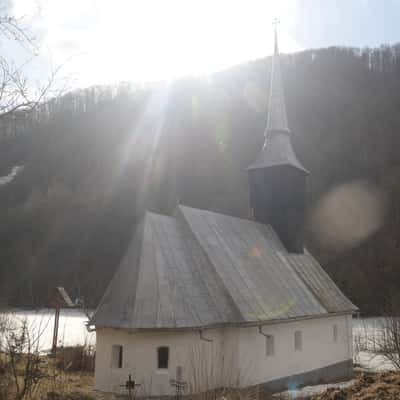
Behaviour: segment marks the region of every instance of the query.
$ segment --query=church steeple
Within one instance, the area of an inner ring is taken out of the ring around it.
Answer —
[[[270,88],[267,125],[265,132],[265,141],[262,149],[259,153],[254,162],[250,164],[247,170],[251,170],[256,169],[279,165],[289,165],[307,172],[295,155],[291,142],[291,133],[289,129],[287,115],[283,85],[278,45],[277,33],[275,24],[275,40],[274,53],[272,61]]]
[[[277,34],[275,25],[275,47],[272,62],[268,118],[265,133],[265,143],[252,164],[248,167],[250,190],[250,201],[255,219],[259,222],[271,225],[289,252],[303,253],[304,220],[305,215],[306,181],[308,172],[302,165],[296,156],[291,143],[291,131],[289,130],[279,55]]]

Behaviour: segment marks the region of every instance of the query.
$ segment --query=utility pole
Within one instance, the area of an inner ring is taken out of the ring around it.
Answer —
[[[53,336],[52,347],[51,351],[54,357],[55,356],[57,347],[59,324],[60,309],[64,307],[65,308],[70,308],[75,307],[71,299],[63,287],[56,287],[49,301],[49,306],[55,309]]]

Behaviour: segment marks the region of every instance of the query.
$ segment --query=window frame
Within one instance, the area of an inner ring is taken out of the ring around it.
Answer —
[[[122,369],[123,367],[123,362],[124,358],[123,353],[123,346],[118,344],[113,344],[112,346],[111,359],[111,367],[115,369]]]
[[[170,353],[170,347],[168,346],[160,346],[158,347],[157,348],[157,366],[158,370],[167,370],[169,369]],[[166,351],[166,354],[162,355],[162,353],[164,351]],[[163,355],[164,359],[162,359],[162,357]],[[166,361],[165,358],[165,356],[166,357]],[[165,362],[160,362],[163,361]],[[159,366],[162,365],[164,366]]]

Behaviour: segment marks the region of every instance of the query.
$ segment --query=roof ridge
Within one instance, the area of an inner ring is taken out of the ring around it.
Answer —
[[[270,224],[264,224],[257,221],[253,219],[234,216],[228,214],[202,209],[192,207],[181,204],[178,204],[177,209],[187,208],[196,212],[204,212],[210,214],[226,217],[245,222],[251,223],[258,227],[262,232],[265,237],[266,231],[269,231],[273,235],[274,239],[279,245],[283,251],[289,254],[283,243],[278,235]]]
[[[138,289],[137,291],[139,281],[139,277],[143,255],[143,247],[145,232],[145,231],[147,215],[146,212],[143,217],[141,222],[140,222],[142,226],[139,228],[141,229],[138,241],[138,249],[139,253],[137,261],[137,271],[136,282],[134,290],[134,301],[132,309],[132,321],[135,314],[137,301],[137,295]],[[136,233],[139,234],[139,232]]]
[[[241,321],[237,322],[243,322],[243,317],[241,312],[230,292],[227,288],[217,270],[208,253],[204,248],[197,237],[185,215],[182,209],[184,208],[196,210],[200,210],[195,208],[184,206],[179,204],[177,208],[176,218],[183,223],[186,228],[190,231],[190,235],[196,243],[201,252],[208,262],[208,263],[212,268],[218,281],[219,286],[222,287],[230,304],[234,308],[233,310],[239,317]],[[201,210],[209,212],[214,213],[207,210]]]
[[[268,224],[263,224],[253,219],[248,218],[244,217],[240,217],[220,212],[208,210],[206,209],[197,208],[181,204],[178,204],[176,210],[181,209],[188,209],[193,210],[196,212],[202,212],[215,215],[226,217],[242,221],[247,222],[253,223],[259,226],[270,227],[270,225]]]
[[[191,315],[194,320],[201,322],[201,318],[196,309],[193,308],[185,302],[185,306],[187,310]],[[161,224],[155,224],[151,227],[156,233],[160,234],[161,232],[164,233],[165,225]],[[173,320],[176,325],[177,322],[177,315],[174,309],[170,311],[173,315]],[[169,289],[173,288],[173,285],[171,285],[171,278],[168,274],[167,278]],[[167,222],[170,223],[177,224],[178,222],[175,217],[171,217],[171,219]],[[184,285],[181,287],[177,289],[183,293],[187,291],[186,287]],[[176,265],[179,265],[179,261],[178,263],[176,259],[173,251],[171,254],[173,260]],[[170,243],[170,237],[165,233],[165,243]],[[160,284],[159,275],[159,270],[158,267],[156,273],[158,281],[158,285]],[[157,311],[157,322],[159,319],[160,307]],[[190,303],[190,300],[187,302]],[[154,247],[154,242],[153,245]],[[160,290],[159,293],[160,295]]]
[[[173,216],[149,210],[145,210],[143,218],[147,216],[154,217],[158,217],[173,218]]]
[[[128,257],[129,253],[132,249],[132,247],[136,247],[139,253],[137,257],[137,264],[136,267],[139,272],[142,255],[143,237],[145,222],[146,215],[143,216],[137,226],[133,237],[129,243],[128,247],[121,260],[117,268],[109,282],[99,303],[89,322],[89,326],[90,325],[96,324],[95,320],[98,312],[107,303],[106,301],[108,296],[115,282],[118,278],[120,273],[126,268],[126,264],[124,262]],[[136,298],[138,279],[138,275],[136,278],[136,286],[134,292],[135,298],[133,304],[134,304],[133,309],[134,310],[136,302]]]
[[[264,238],[264,240],[270,240],[265,234],[265,229],[273,229],[268,225],[264,225],[252,220],[244,219],[233,217],[218,213],[200,210],[200,214],[201,213],[209,214],[221,217],[228,217],[230,220],[230,222],[239,221],[242,223],[248,223],[262,229],[257,229]],[[216,273],[223,283],[224,289],[229,295],[238,310],[239,314],[241,315],[242,319],[246,320],[246,317],[243,316],[243,312],[240,308],[230,290],[226,285],[221,275],[218,271],[215,265],[211,260],[209,253],[203,246],[201,242],[197,237],[196,233],[191,229],[197,241],[202,248],[214,269]],[[241,275],[236,262],[229,254],[228,256],[233,270],[236,270],[239,275]],[[254,317],[260,322],[261,322],[260,316],[266,316],[263,312],[259,313],[255,312],[257,313],[253,313]],[[241,276],[241,279],[248,288],[249,292],[251,290],[249,286],[245,277]],[[241,296],[245,304],[250,305],[246,296],[242,295]],[[263,311],[263,304],[258,301],[260,299],[257,299],[258,308]],[[195,213],[199,213],[199,209],[193,209]],[[184,217],[189,225],[190,227],[190,224],[183,212]],[[220,238],[221,235],[212,228],[210,226]],[[235,281],[232,285],[237,286]],[[265,318],[266,322],[269,318]]]

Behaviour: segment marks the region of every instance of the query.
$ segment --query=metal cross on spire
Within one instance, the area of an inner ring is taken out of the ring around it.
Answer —
[[[277,18],[274,18],[272,22],[272,24],[274,27],[275,34],[274,49],[274,54],[278,55],[277,54],[279,53],[278,49],[277,32],[277,26],[280,22],[281,21]]]

